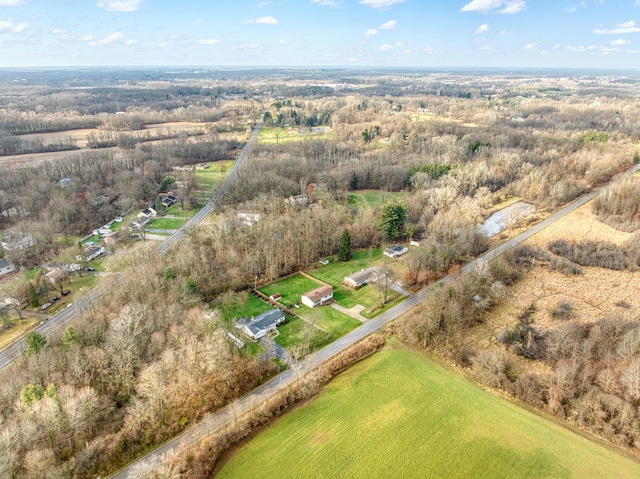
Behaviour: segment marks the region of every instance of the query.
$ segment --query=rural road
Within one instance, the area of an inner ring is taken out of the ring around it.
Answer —
[[[139,459],[109,478],[112,479],[127,479],[132,468],[141,463],[146,462],[159,465],[167,455],[186,449],[236,419],[293,382],[297,378],[291,368],[282,373],[213,415],[205,419],[180,435]],[[409,297],[402,303],[385,312],[342,337],[299,363],[298,371],[309,371],[325,362],[355,343],[363,339],[421,302],[428,296],[429,289],[427,288]],[[510,240],[465,265],[461,271],[462,275],[467,275],[475,269],[516,246],[521,244],[529,238],[596,197],[610,182],[573,202]],[[621,176],[627,176],[640,169],[640,165],[636,165]],[[611,181],[618,181],[620,177]]]
[[[228,189],[230,184],[234,181],[243,163],[256,141],[263,122],[262,118],[255,126],[250,137],[233,166],[219,186],[211,199],[204,205],[202,209],[173,234],[166,239],[156,247],[157,253],[163,255],[183,239],[219,205]],[[119,274],[114,274],[103,284],[95,288],[44,323],[38,326],[35,331],[45,336],[49,336],[63,327],[82,312],[91,308],[97,304],[101,298],[107,296],[113,289],[118,287],[124,282],[124,278]],[[24,337],[15,341],[0,351],[0,369],[5,368],[15,360],[25,348]]]

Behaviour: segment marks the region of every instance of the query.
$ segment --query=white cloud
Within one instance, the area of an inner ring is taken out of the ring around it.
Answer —
[[[579,52],[592,51],[596,49],[596,45],[582,46],[573,46],[569,45],[565,47],[565,50],[573,52]]]
[[[358,58],[354,57],[349,57],[345,58],[345,61],[350,62],[358,62],[359,60]]]
[[[82,35],[79,37],[79,41],[86,42],[87,42],[91,41],[95,39],[95,36],[91,34],[84,34],[86,35]]]
[[[104,46],[112,44],[119,42],[124,39],[124,35],[120,32],[116,32],[96,41],[90,43],[91,46]]]
[[[524,45],[522,49],[524,51],[533,51],[538,50],[538,46],[541,42],[539,41],[537,42],[531,42]]]
[[[514,33],[514,30],[502,30],[501,32],[500,30],[500,35],[510,35]]]
[[[379,47],[378,47],[376,51],[381,52],[383,52],[393,50],[393,46],[388,44],[386,44]]]
[[[168,48],[172,46],[172,43],[170,42],[162,42],[158,44],[158,47],[164,49]]]
[[[274,25],[278,23],[277,19],[271,16],[264,16],[266,17],[261,17],[254,19],[249,19],[242,22],[240,23],[245,24],[269,24]]]
[[[108,11],[119,12],[134,12],[138,10],[142,0],[100,0],[97,2],[97,6]]]
[[[432,54],[433,52],[433,47],[429,46],[424,48],[424,52],[428,54]]]
[[[640,32],[640,27],[637,26],[635,21],[632,20],[627,22],[617,24],[616,28],[610,29],[599,28],[592,31],[594,34],[603,35],[617,35],[622,34],[635,33]]]
[[[397,42],[394,44],[396,47],[400,47],[404,46],[404,43],[403,42]]]
[[[288,45],[290,42],[290,40],[286,39],[280,39],[278,43],[281,45]]]
[[[52,33],[58,35],[62,35],[66,34],[66,31],[63,29],[58,29],[60,28],[52,30]]]
[[[272,4],[274,2],[270,1],[264,1],[256,4],[254,6],[258,8],[264,8]]]
[[[125,46],[133,46],[138,44],[139,43],[135,40],[131,39],[130,40],[126,40],[124,43]]]
[[[490,28],[488,24],[482,24],[476,29],[474,33],[477,34],[481,34],[487,32]]]
[[[383,10],[390,8],[393,5],[399,3],[404,3],[406,0],[360,0],[359,3],[363,5],[367,5],[373,8]]]
[[[622,46],[627,45],[631,43],[629,40],[620,39],[616,39],[616,40],[611,41],[610,40],[609,45],[614,46]]]
[[[202,39],[198,40],[198,44],[202,45],[206,45],[208,46],[212,45],[216,45],[220,43],[220,40],[211,38],[212,39]]]
[[[391,20],[381,25],[379,28],[383,30],[393,30],[397,25],[397,21],[393,20]]]
[[[335,1],[331,0],[310,0],[312,1],[312,3],[324,6],[330,6],[335,8],[339,6],[339,3]]]
[[[25,22],[18,24],[14,24],[12,20],[5,20],[7,21],[0,20],[0,33],[20,33],[27,29],[28,24]]]
[[[494,46],[490,45],[484,45],[480,47],[477,49],[482,50],[488,50],[486,51],[494,50],[495,48]]]
[[[199,19],[195,21],[191,24],[196,27],[200,26],[202,22],[201,19]]]
[[[575,13],[577,11],[577,7],[573,6],[568,6],[570,7],[565,7],[564,10],[565,13]]]
[[[23,4],[23,0],[0,0],[0,7],[9,6],[19,6]]]
[[[266,16],[264,17],[259,17],[254,21],[258,24],[267,24],[274,25],[278,23],[277,19],[271,16]]]
[[[551,48],[555,50],[562,48],[560,47],[562,46],[558,43],[557,43]]]
[[[374,29],[369,29],[365,34],[365,36],[369,36],[376,35],[379,33],[378,30]]]
[[[526,0],[473,0],[461,8],[461,12],[471,12],[488,13],[500,8],[497,13],[504,14],[514,14],[523,10],[526,6]]]

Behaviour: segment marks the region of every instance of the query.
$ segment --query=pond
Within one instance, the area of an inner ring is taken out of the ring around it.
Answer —
[[[536,208],[534,205],[521,201],[507,207],[493,214],[483,222],[483,224],[479,227],[479,231],[489,237],[494,236],[507,228],[508,225],[523,217],[527,216],[535,212]]]

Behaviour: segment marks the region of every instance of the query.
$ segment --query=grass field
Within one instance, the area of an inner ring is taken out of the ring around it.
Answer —
[[[0,327],[0,349],[4,348],[30,330],[35,327],[41,322],[41,318],[30,318],[18,319],[17,315],[12,309],[7,312],[13,316],[10,322],[11,327],[7,329]]]
[[[332,341],[361,325],[361,322],[342,313],[328,306],[311,309],[303,305],[298,312],[306,320],[326,331],[331,335],[331,341]]]
[[[224,178],[233,165],[234,160],[223,160],[214,162],[206,163],[209,165],[207,169],[196,169],[195,174],[199,181],[202,189],[209,190],[216,184],[224,179]]]
[[[319,279],[336,287],[340,286],[345,276],[347,276],[353,273],[376,264],[383,259],[382,248],[377,249],[357,250],[353,251],[353,255],[351,260],[347,262],[343,262],[333,261],[329,264],[320,266],[310,271],[311,275]]]
[[[359,208],[367,205],[374,209],[381,206],[387,201],[394,200],[407,199],[411,194],[407,192],[388,192],[377,190],[359,190],[348,194],[348,204]]]
[[[267,296],[270,296],[276,293],[280,293],[283,297],[278,301],[286,306],[290,306],[301,301],[301,295],[323,285],[301,275],[296,275],[291,277],[264,287],[258,289]]]
[[[332,133],[330,127],[326,127],[326,133],[311,133],[308,127],[297,127],[289,129],[274,127],[267,127],[263,126],[260,131],[258,138],[260,142],[265,143],[274,143],[272,144],[300,141],[307,139],[318,139],[331,137]],[[300,129],[302,133],[297,132]]]
[[[230,321],[234,321],[241,317],[247,317],[249,318],[254,317],[273,308],[247,292],[236,295],[237,300],[232,304],[224,312]]]
[[[640,464],[615,451],[606,448],[487,392],[460,376],[444,369],[414,352],[402,349],[387,349],[352,367],[333,381],[317,399],[283,418],[259,435],[234,455],[217,475],[216,479],[255,478],[303,479],[316,477],[362,479],[389,477],[418,478],[622,478],[640,478]]]
[[[331,341],[331,336],[319,330],[309,323],[305,323],[303,320],[296,318],[289,318],[288,322],[278,327],[278,334],[275,339],[278,344],[284,348],[288,348],[292,346],[304,344],[308,341],[311,350],[315,350],[327,344]]]
[[[156,218],[151,220],[150,220],[146,227],[148,229],[160,229],[175,230],[180,228],[186,222],[187,218]]]

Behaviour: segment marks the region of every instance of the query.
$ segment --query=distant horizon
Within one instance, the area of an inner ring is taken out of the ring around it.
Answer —
[[[231,2],[216,0],[184,0],[178,3],[167,0],[69,0],[60,3],[46,0],[0,0],[0,46],[3,66],[15,68],[40,68],[174,66],[210,68],[214,66],[280,68],[284,66],[306,68],[399,68],[432,69],[475,68],[509,69],[514,68],[555,69],[629,70],[629,65],[640,64],[640,0],[561,0],[450,0],[446,2],[427,2],[420,0],[242,0]]]

